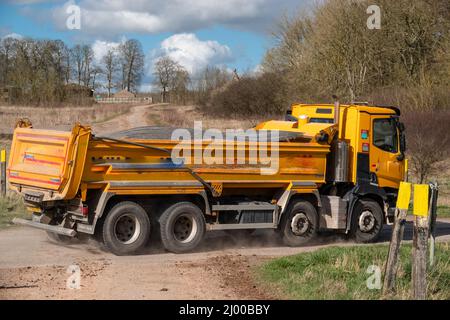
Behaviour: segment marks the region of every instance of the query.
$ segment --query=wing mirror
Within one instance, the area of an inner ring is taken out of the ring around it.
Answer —
[[[404,132],[405,130],[405,126],[403,123],[399,122],[398,122],[397,126],[399,130],[400,150],[401,154],[397,156],[397,160],[399,161],[403,161],[405,159],[406,143],[406,137]]]

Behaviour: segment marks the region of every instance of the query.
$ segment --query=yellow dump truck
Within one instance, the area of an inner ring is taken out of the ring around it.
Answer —
[[[31,216],[29,220],[15,219],[15,223],[46,230],[53,239],[62,241],[85,234],[98,236],[110,251],[121,256],[140,251],[151,239],[159,238],[167,250],[179,253],[193,250],[205,236],[206,231],[221,230],[232,231],[262,229],[275,229],[287,245],[296,246],[309,242],[323,230],[332,230],[352,235],[360,242],[371,242],[377,239],[384,224],[392,222],[399,183],[404,177],[405,136],[399,110],[393,107],[379,107],[360,104],[343,105],[335,104],[294,105],[286,121],[270,121],[259,124],[251,131],[235,132],[233,137],[220,137],[220,133],[183,131],[177,135],[163,128],[138,128],[105,136],[96,135],[90,127],[76,124],[70,132],[34,129],[29,122],[21,121],[15,130],[7,171],[9,186],[22,196]],[[265,135],[265,139],[254,139],[255,135]]]

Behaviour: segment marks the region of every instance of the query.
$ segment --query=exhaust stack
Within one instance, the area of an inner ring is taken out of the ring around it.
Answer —
[[[344,140],[340,139],[339,125],[340,117],[340,103],[337,96],[333,94],[334,104],[334,124],[337,125],[337,129],[338,131],[334,139],[331,144],[331,151],[329,160],[327,166],[327,181],[335,183],[348,182],[349,168],[349,147],[348,143]]]
[[[335,95],[333,95],[333,99],[335,100],[334,105],[334,124],[339,124],[340,112],[340,103],[337,96]]]

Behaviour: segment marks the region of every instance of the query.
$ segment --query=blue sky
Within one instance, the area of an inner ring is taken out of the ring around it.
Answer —
[[[254,69],[260,63],[265,51],[271,44],[270,32],[283,14],[291,14],[309,5],[313,0],[199,0],[72,0],[67,1],[51,0],[0,0],[0,37],[11,35],[44,39],[60,39],[66,42],[69,46],[78,43],[93,44],[98,57],[109,47],[116,45],[125,39],[133,38],[140,40],[147,58],[147,76],[144,81],[150,81],[152,58],[162,54],[167,54],[194,73],[206,65],[222,65],[232,69],[236,68],[241,72]],[[66,25],[70,14],[66,10],[73,5],[79,6],[81,14],[80,30],[69,30]]]

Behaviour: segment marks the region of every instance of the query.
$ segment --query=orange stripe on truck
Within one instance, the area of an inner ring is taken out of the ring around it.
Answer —
[[[49,180],[36,179],[36,178],[21,177],[9,174],[9,178],[12,179],[16,179],[30,181],[42,183],[54,185],[60,185],[61,183],[61,181],[58,182]]]

